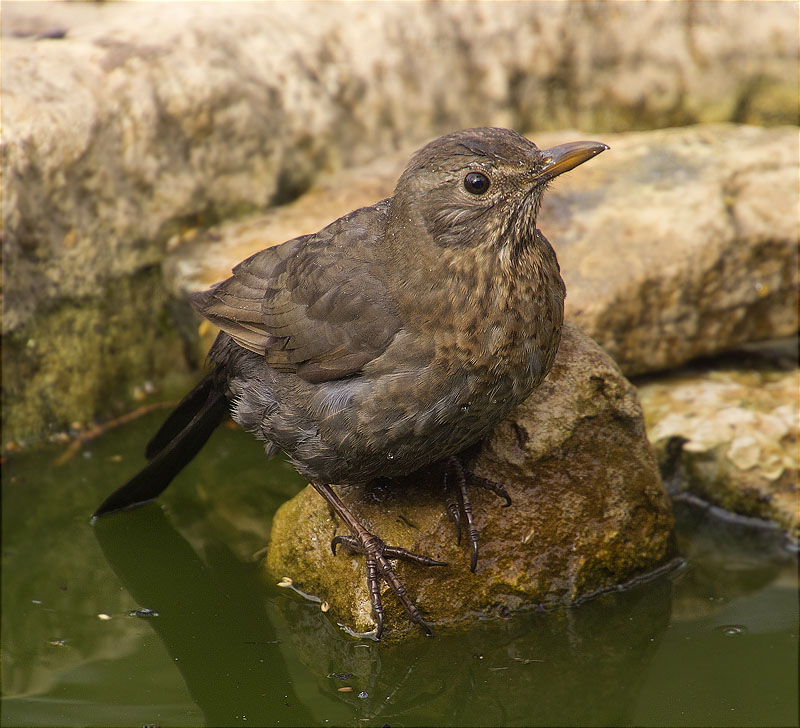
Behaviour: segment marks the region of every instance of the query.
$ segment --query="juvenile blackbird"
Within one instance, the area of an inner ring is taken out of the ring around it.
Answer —
[[[227,414],[265,443],[268,456],[282,449],[343,521],[352,536],[337,536],[332,543],[365,553],[367,580],[379,639],[384,621],[378,582],[384,578],[416,624],[431,632],[394,572],[390,559],[400,558],[431,566],[443,563],[387,545],[363,527],[330,485],[364,483],[379,477],[404,476],[436,463],[456,491],[471,541],[473,571],[477,560],[477,535],[464,483],[479,480],[464,471],[456,455],[481,439],[540,383],[552,366],[560,338],[565,290],[554,251],[534,223],[547,182],[608,148],[598,142],[574,142],[542,150],[512,130],[477,127],[436,138],[413,155],[390,198],[349,213],[319,231],[262,251],[235,266],[231,278],[191,297],[193,307],[222,330],[208,354],[212,370],[179,404],[146,448],[147,466],[100,505],[95,517],[154,499],[201,447]],[[483,482],[507,497],[501,485]]]

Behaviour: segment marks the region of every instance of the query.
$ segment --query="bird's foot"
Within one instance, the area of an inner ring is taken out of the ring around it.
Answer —
[[[466,471],[457,457],[452,456],[443,461],[445,486],[453,483],[457,501],[448,503],[447,508],[448,514],[455,524],[457,531],[457,544],[461,545],[462,527],[462,513],[465,524],[471,551],[470,570],[475,573],[478,557],[478,535],[471,504],[467,490],[467,483],[490,490],[500,497],[504,498],[506,502],[503,507],[511,506],[511,499],[504,485]]]
[[[381,539],[361,528],[357,536],[335,536],[331,542],[332,553],[336,556],[336,548],[340,545],[351,551],[363,553],[365,557],[367,585],[371,603],[373,617],[376,623],[375,638],[379,640],[383,631],[384,613],[380,593],[380,580],[386,581],[407,612],[411,620],[417,624],[431,637],[432,632],[416,606],[408,595],[402,583],[397,576],[389,559],[399,559],[427,566],[446,566],[445,562],[438,561],[426,556],[415,554],[403,548],[385,545]]]
[[[438,561],[426,556],[417,555],[402,548],[384,544],[380,539],[367,531],[349,509],[341,500],[329,484],[313,481],[311,485],[326,501],[345,524],[352,535],[334,537],[331,542],[331,548],[335,556],[337,546],[341,545],[351,550],[365,555],[368,589],[374,618],[376,622],[375,639],[380,639],[383,630],[384,614],[380,596],[380,580],[383,579],[391,588],[411,618],[415,622],[430,636],[431,631],[394,571],[389,559],[400,559],[428,566],[446,566],[445,562]]]

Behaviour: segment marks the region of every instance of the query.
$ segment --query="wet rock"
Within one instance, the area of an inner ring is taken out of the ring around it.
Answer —
[[[625,129],[720,120],[784,123],[796,118],[796,9],[787,4],[627,4],[453,3],[383,4],[366,12],[361,4],[268,3],[188,4],[60,3],[46,6],[12,2],[3,13],[4,331],[26,341],[57,322],[37,322],[56,308],[72,307],[72,321],[62,328],[64,351],[85,346],[76,333],[92,326],[79,310],[113,298],[119,283],[160,265],[168,240],[225,219],[288,201],[307,190],[323,174],[460,127],[488,124],[540,130],[568,127]],[[34,363],[53,384],[29,389],[24,378],[13,380],[14,396],[25,398],[14,418],[3,421],[6,437],[31,437],[72,422],[76,406],[106,417],[109,380],[95,381],[75,367],[57,367],[58,355]],[[127,335],[109,333],[92,339],[91,352],[120,352],[127,344]],[[128,364],[118,362],[122,381],[136,375]],[[156,301],[157,315],[166,315],[169,306]],[[140,288],[138,298],[150,301],[147,287]],[[139,348],[152,345],[143,334]]]
[[[652,571],[673,556],[671,506],[659,478],[635,391],[604,352],[576,327],[567,324],[556,364],[546,382],[502,424],[482,447],[470,468],[479,475],[505,483],[514,503],[506,509],[494,494],[473,488],[471,492],[480,535],[480,556],[477,573],[470,573],[468,550],[456,544],[455,529],[445,510],[448,498],[439,484],[412,484],[339,488],[340,494],[367,526],[389,543],[448,562],[448,567],[422,567],[399,563],[397,573],[434,626],[487,616],[502,616],[541,605],[548,608],[572,604]],[[328,547],[332,536],[347,532],[309,486],[276,513],[266,563],[270,580],[290,576],[298,588],[329,602],[332,618],[361,633],[373,628],[362,557],[341,552],[335,558]],[[413,629],[391,595],[386,596],[389,630],[394,636]]]
[[[756,357],[752,352],[682,370],[643,384],[639,387],[650,439],[656,449],[662,473],[674,495],[690,494],[735,514],[777,522],[795,542],[800,536],[798,521],[798,375],[795,339],[783,345],[783,357],[775,358],[781,348],[764,347]]]

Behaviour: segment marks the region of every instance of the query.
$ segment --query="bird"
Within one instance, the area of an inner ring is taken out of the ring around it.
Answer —
[[[428,636],[433,633],[394,571],[393,560],[402,559],[430,567],[446,563],[387,544],[367,529],[340,498],[333,486],[407,477],[427,470],[438,474],[456,492],[458,507],[449,506],[460,536],[462,513],[471,545],[471,570],[477,566],[478,535],[466,485],[484,485],[510,501],[504,487],[465,471],[460,455],[480,441],[540,384],[552,366],[560,339],[566,293],[555,251],[535,224],[544,191],[552,180],[609,148],[601,142],[577,141],[542,149],[513,130],[482,126],[439,136],[415,152],[400,176],[392,196],[344,215],[320,230],[255,253],[234,267],[230,278],[188,297],[196,311],[220,330],[208,354],[209,372],[179,403],[146,447],[147,465],[101,504],[93,519],[151,501],[163,491],[228,415],[263,442],[268,457],[282,451],[342,521],[350,535],[337,535],[330,543],[334,558],[339,546],[363,554],[375,628],[373,639],[382,638],[384,615],[379,583],[386,582],[411,618]]]

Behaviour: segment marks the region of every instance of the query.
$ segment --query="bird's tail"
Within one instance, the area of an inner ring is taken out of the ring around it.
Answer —
[[[228,413],[229,403],[217,380],[215,373],[211,373],[202,380],[178,405],[148,444],[145,452],[149,461],[146,466],[105,500],[93,515],[93,520],[109,513],[137,506],[156,498],[191,459],[199,452],[214,430],[224,419]]]

